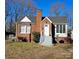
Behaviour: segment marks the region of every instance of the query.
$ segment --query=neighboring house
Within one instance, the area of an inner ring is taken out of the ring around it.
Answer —
[[[67,18],[64,16],[50,17],[52,16],[48,17],[42,17],[42,15],[41,11],[37,11],[37,15],[34,17],[30,17],[26,16],[18,22],[16,24],[16,35],[17,39],[24,39],[30,42],[32,41],[33,37],[32,33],[35,32],[39,32],[40,34],[40,38],[44,39],[43,38],[44,36],[47,37],[47,36],[50,37],[46,40],[49,40],[49,38],[53,39],[49,41],[53,41],[56,37],[63,38],[67,37]]]

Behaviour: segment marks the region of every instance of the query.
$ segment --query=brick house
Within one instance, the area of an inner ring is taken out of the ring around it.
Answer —
[[[52,41],[57,37],[62,38],[67,37],[67,18],[64,16],[50,17],[52,16],[48,17],[42,17],[42,12],[41,11],[37,11],[37,15],[34,17],[30,17],[26,16],[20,20],[20,21],[16,23],[16,35],[17,39],[24,39],[28,41],[29,42],[31,42],[33,38],[33,34],[31,33],[35,32],[39,32],[40,34],[40,40],[43,39],[44,35],[46,37],[48,37],[52,39],[51,41]],[[48,38],[47,40],[49,40]]]

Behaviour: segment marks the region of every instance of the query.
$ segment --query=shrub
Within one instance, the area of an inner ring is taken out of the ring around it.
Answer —
[[[33,38],[34,36],[33,41],[37,43],[38,43],[40,39],[40,33],[38,32],[33,32]]]
[[[72,38],[70,37],[68,37],[64,39],[67,41],[67,42],[72,44],[73,42]]]
[[[60,40],[59,43],[64,43],[64,40]]]

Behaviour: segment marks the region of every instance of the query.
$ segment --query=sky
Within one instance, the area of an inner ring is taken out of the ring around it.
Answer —
[[[73,0],[37,0],[32,0],[37,8],[42,10],[42,16],[48,16],[51,8],[51,5],[56,4],[54,3],[58,3],[56,2],[59,1],[60,4],[64,3],[65,6],[65,11],[67,12],[71,12],[72,14],[73,10]],[[9,3],[11,7],[12,10],[9,10],[10,14],[12,12],[13,13],[14,12],[14,8],[12,8],[13,7],[16,5],[11,3],[13,2],[10,0],[9,1],[8,5]],[[61,11],[61,15],[63,15],[63,10],[59,10]],[[25,0],[26,5],[27,4],[27,0]],[[16,4],[17,2],[18,3],[18,0],[16,0]],[[7,1],[9,0],[5,0]],[[66,2],[64,2],[64,1],[65,1]],[[6,6],[6,8],[7,8],[7,7]],[[20,6],[20,8],[21,8],[21,7]],[[11,11],[11,12],[10,13],[10,11]],[[17,4],[17,5],[18,5],[18,4]]]
[[[68,14],[68,19],[67,19],[67,22],[68,22],[68,28],[73,28],[73,0],[35,0],[35,3],[37,7],[42,10],[42,16],[50,16],[49,13],[51,8],[51,5],[53,5],[58,2],[57,1],[61,4],[64,3],[64,9],[67,14]],[[60,16],[64,16],[65,13],[64,12],[62,9],[59,10],[60,11]],[[54,15],[51,15],[51,16],[54,16]],[[69,13],[69,14],[68,13]]]
[[[65,6],[65,11],[67,12],[71,12],[72,9],[73,11],[73,0],[37,0],[32,0],[36,6],[37,8],[42,10],[42,15],[44,16],[48,16],[49,12],[50,12],[51,6],[52,5],[56,3],[58,2],[56,1],[59,1],[60,4],[64,3]],[[14,7],[12,6],[16,4],[12,4],[12,1],[10,0],[8,1],[11,1],[9,3],[11,7]],[[26,5],[27,3],[27,1],[29,0],[25,0]],[[18,0],[16,0],[16,3],[18,3]],[[13,13],[13,10],[9,10],[12,11]],[[62,10],[61,14],[63,12]],[[5,0],[7,1],[9,0],[7,0]],[[64,1],[65,1],[66,2],[64,2]],[[21,7],[20,6],[20,8],[21,8]]]
[[[50,8],[51,5],[56,3],[57,0],[35,0],[36,5],[40,10],[41,8],[43,16],[48,16]],[[59,3],[63,3],[64,1],[65,6],[65,10],[68,12],[72,10],[73,8],[73,0],[65,0],[65,3],[64,0],[59,0]]]

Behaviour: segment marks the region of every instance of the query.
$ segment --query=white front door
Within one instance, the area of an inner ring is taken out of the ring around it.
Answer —
[[[45,36],[49,36],[49,24],[45,24],[44,27],[44,34]]]

